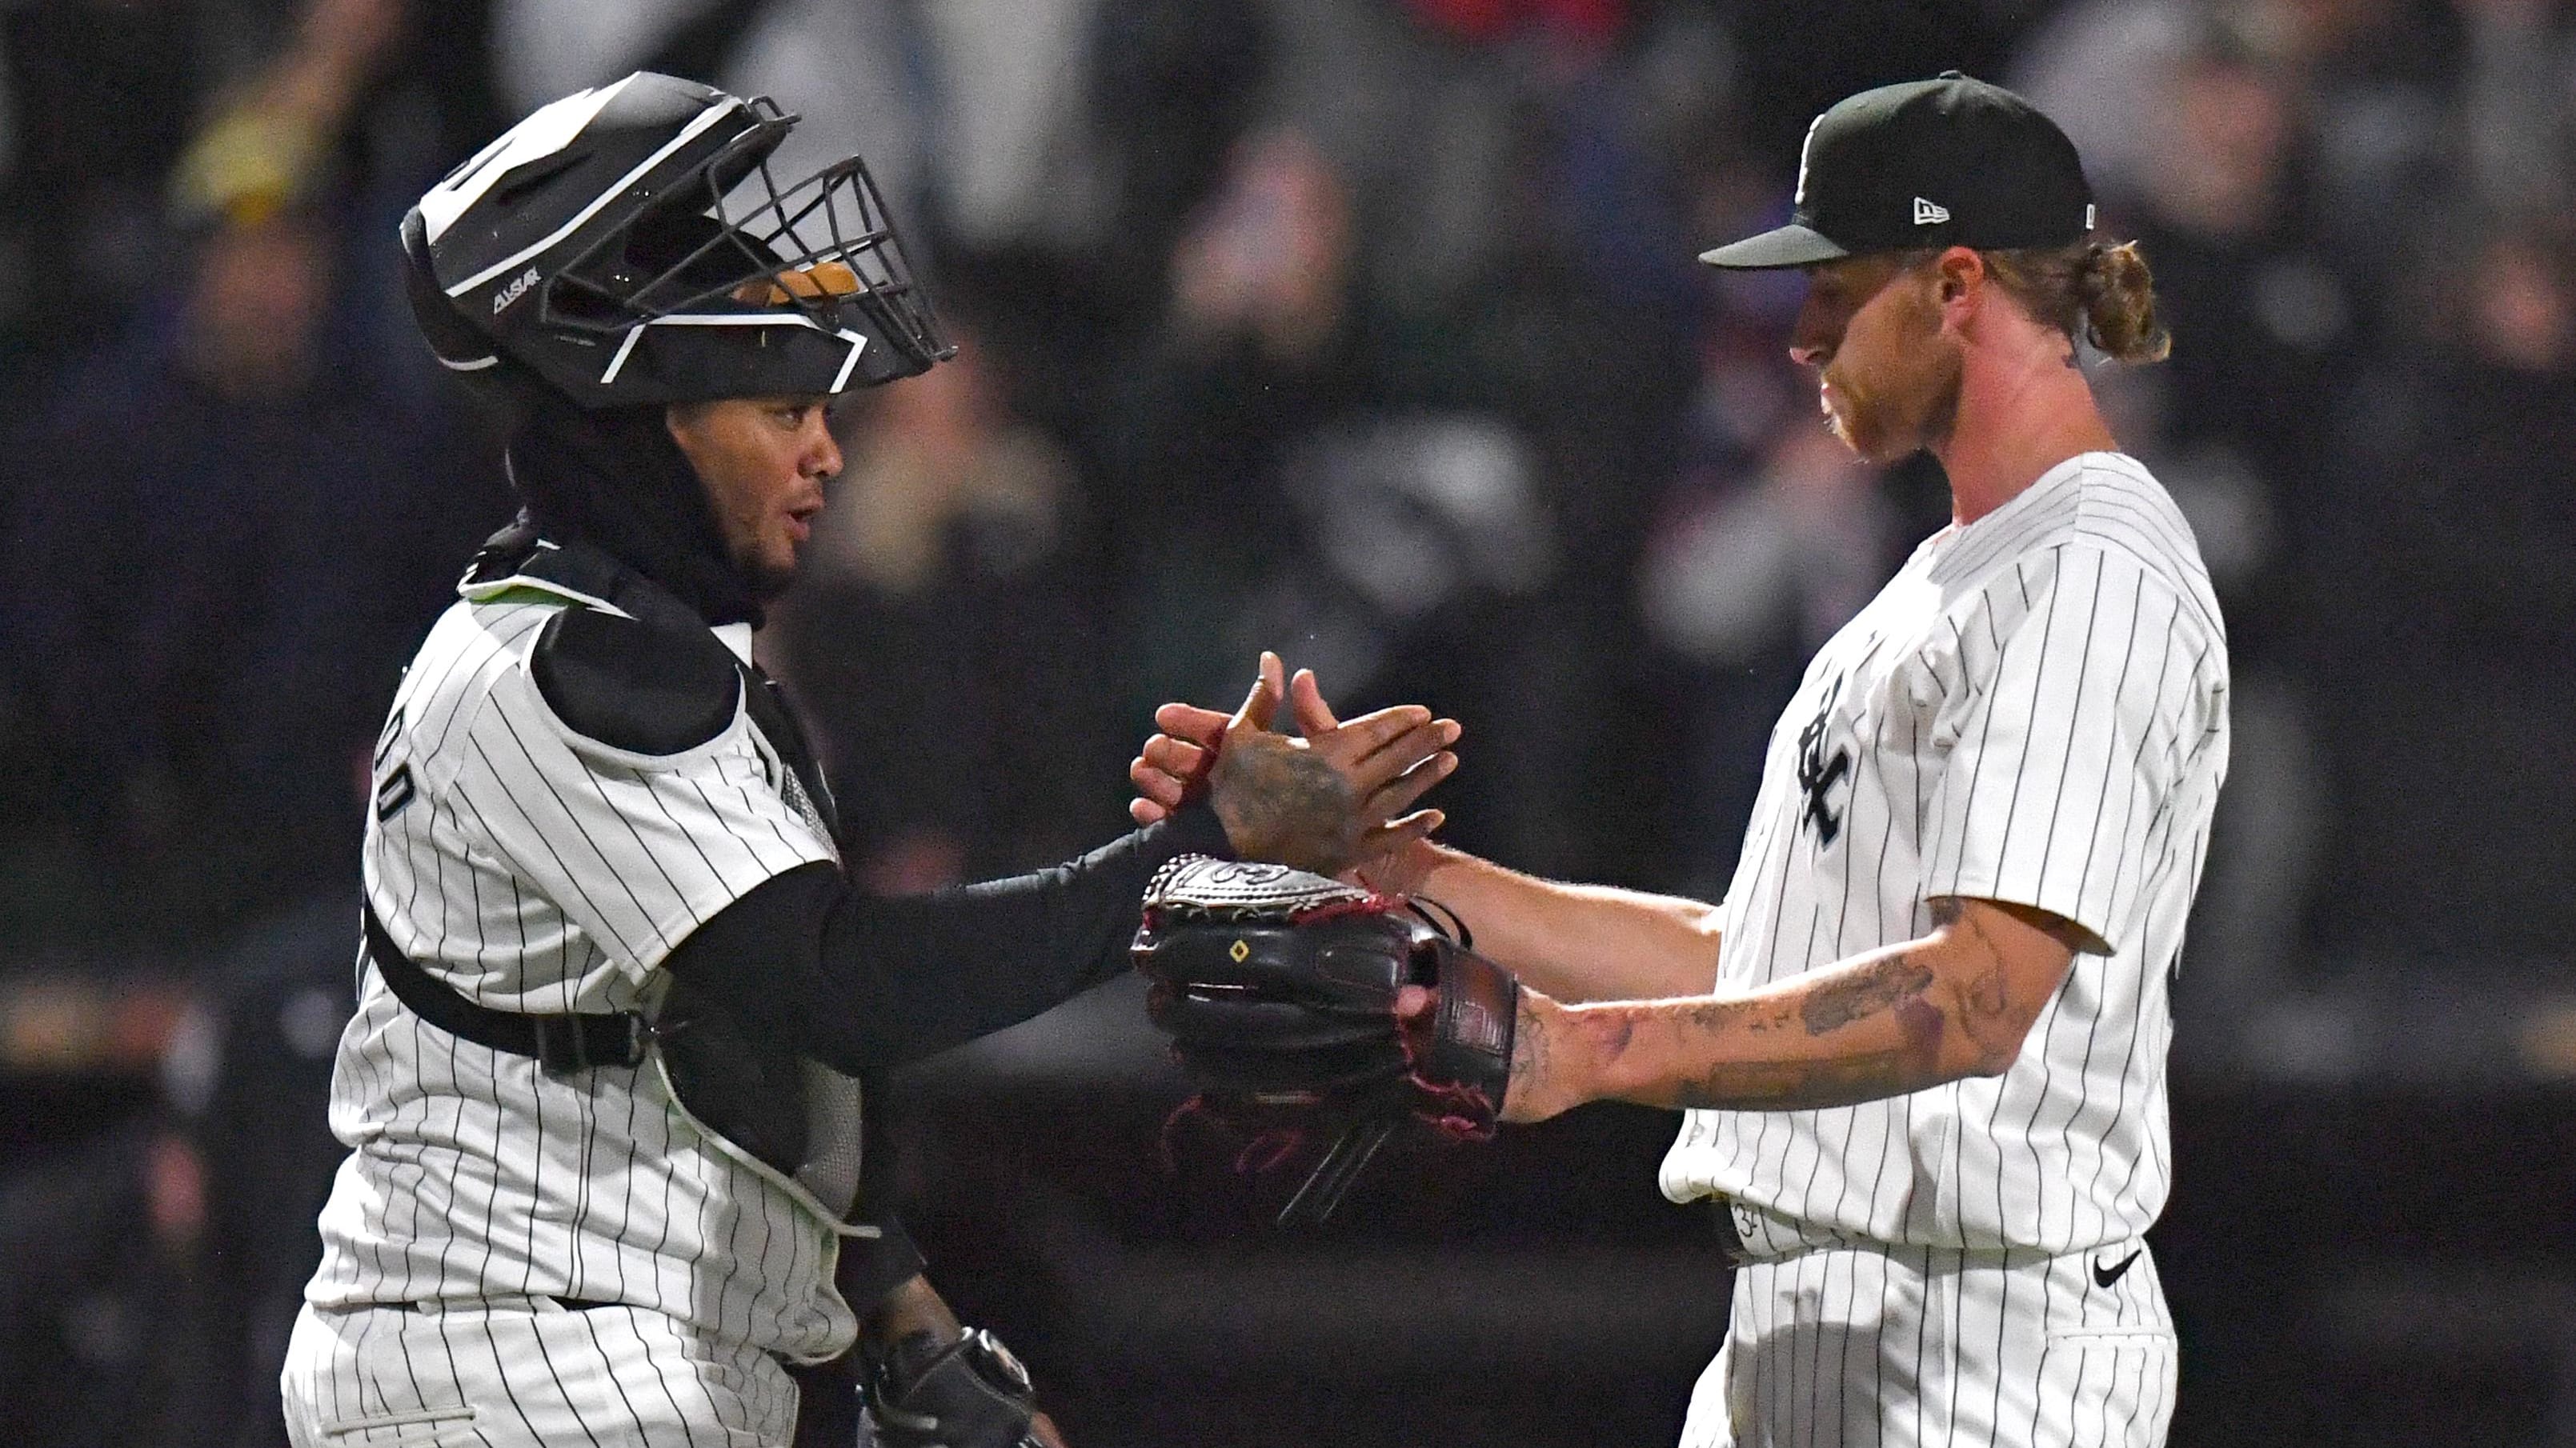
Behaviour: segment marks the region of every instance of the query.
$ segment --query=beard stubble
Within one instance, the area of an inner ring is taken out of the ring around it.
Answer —
[[[1918,450],[1947,439],[1955,423],[1964,368],[1957,348],[1940,335],[1938,310],[1927,295],[1910,290],[1898,298],[1897,336],[1890,343],[1886,360],[1865,378],[1841,367],[1849,358],[1839,354],[1823,373],[1843,404],[1830,413],[1829,425],[1835,436],[1868,462],[1883,465],[1899,461]]]

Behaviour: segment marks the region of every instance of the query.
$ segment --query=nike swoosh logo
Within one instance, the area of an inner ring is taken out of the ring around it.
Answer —
[[[2128,1272],[2143,1252],[2143,1248],[2133,1250],[2129,1255],[2106,1269],[2097,1259],[2092,1264],[2092,1279],[2098,1287],[2109,1288]]]

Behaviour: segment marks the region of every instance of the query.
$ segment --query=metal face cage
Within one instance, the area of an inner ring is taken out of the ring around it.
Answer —
[[[954,354],[916,281],[890,214],[861,157],[853,155],[788,186],[777,184],[768,158],[797,119],[765,97],[748,103],[758,119],[647,209],[573,258],[544,290],[543,324],[608,336],[630,334],[663,318],[716,314],[807,323],[832,335],[858,330],[881,338],[919,370]]]

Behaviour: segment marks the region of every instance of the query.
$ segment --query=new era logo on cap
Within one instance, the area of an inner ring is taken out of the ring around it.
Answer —
[[[1816,119],[1801,150],[1800,176],[1789,224],[1704,254],[1703,261],[1734,268],[1804,267],[1843,257],[1950,245],[1992,250],[2073,245],[2090,230],[2092,197],[2073,144],[2055,124],[2013,93],[1955,72],[1934,78],[1882,87],[1844,99]]]

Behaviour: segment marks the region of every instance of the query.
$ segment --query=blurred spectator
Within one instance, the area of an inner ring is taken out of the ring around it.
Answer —
[[[1544,458],[1496,402],[1530,376],[1476,390],[1425,379],[1435,368],[1455,373],[1479,359],[1472,341],[1465,356],[1435,357],[1404,345],[1354,276],[1359,238],[1347,183],[1317,147],[1295,133],[1277,133],[1242,147],[1222,188],[1176,244],[1166,324],[1131,367],[1099,430],[1136,700],[1224,697],[1259,647],[1278,647],[1319,670],[1356,707],[1398,691],[1475,721],[1482,764],[1449,788],[1454,830],[1532,868],[1566,868],[1583,858],[1566,801],[1583,786],[1584,728],[1598,716],[1577,691],[1603,661],[1581,657],[1580,622],[1555,591],[1565,581],[1562,519]]]
[[[1008,358],[1011,390],[1029,418],[1065,437],[1087,433],[1122,384],[1103,359],[1125,355],[1159,322],[1169,290],[1176,241],[1224,182],[1234,149],[1269,106],[1277,62],[1274,29],[1294,9],[1256,0],[1064,0],[1028,10],[937,6],[928,29],[937,54],[935,186],[924,209],[944,276],[981,298],[987,341]],[[1052,48],[1028,44],[1033,23],[1058,40]]]
[[[376,76],[399,36],[404,14],[400,0],[312,0],[293,38],[260,73],[239,84],[181,157],[170,187],[181,219],[199,223],[221,216],[253,223],[287,206],[306,202],[329,180],[326,156],[334,148],[361,89]]]
[[[2125,446],[2155,467],[2193,527],[2227,618],[2234,688],[2230,703],[2234,745],[2176,1009],[2193,1020],[2195,1045],[2211,1060],[2255,999],[2276,988],[2297,950],[2318,846],[2322,784],[2313,742],[2300,570],[2308,560],[2295,521],[2313,507],[2329,458],[2336,371],[2367,339],[2363,284],[2318,243],[2302,99],[2291,64],[2243,18],[2203,22],[2147,72],[2157,141],[2139,163],[2132,203],[2110,226],[2132,228],[2154,272],[2159,313],[2176,338],[2172,358],[2155,368],[2099,371],[2097,388]]]
[[[49,1448],[117,1448],[201,1441],[204,1361],[220,1334],[204,1310],[196,1268],[206,1223],[202,1163],[182,1136],[162,1125],[146,1123],[97,1139],[62,1159],[13,1174],[0,1187],[0,1440]]]
[[[2452,0],[2466,32],[2466,63],[2460,87],[2457,125],[2474,203],[2485,212],[2535,215],[2564,212],[2576,196],[2570,167],[2576,167],[2576,30],[2567,7],[2552,0]]]
[[[2457,18],[2442,0],[2243,0],[2208,6],[2197,50],[2222,52],[2270,68],[2295,101],[2303,143],[2299,168],[2310,213],[2304,218],[2309,239],[2353,269],[2378,269],[2398,264],[2410,242],[2460,194],[2444,109],[2462,49]]]
[[[2116,215],[2140,196],[2166,139],[2165,77],[2206,26],[2201,0],[2071,0],[2038,24],[2018,49],[2006,82],[2057,122],[2075,144],[2099,200]]]
[[[805,0],[490,0],[492,49],[505,122],[576,90],[609,83],[640,68],[713,83],[737,94],[775,96],[803,119],[770,163],[782,182],[800,178],[822,164],[856,152],[867,156],[874,179],[908,219],[921,172],[915,108],[905,71],[916,37],[910,32],[909,7]]]
[[[207,1322],[216,1326],[202,1345],[202,1385],[186,1438],[212,1448],[285,1448],[277,1384],[293,1322],[322,1251],[316,1221],[346,1148],[332,1135],[327,1111],[334,1048],[353,1007],[354,892],[335,889],[274,916],[246,933],[218,965],[199,1006],[175,1039],[164,1074],[167,1095],[202,1166],[204,1234],[192,1271]]]
[[[177,157],[208,81],[188,0],[87,0],[0,8],[0,64],[5,64],[6,130],[0,134],[0,335],[12,350],[46,355],[115,325],[150,291],[171,240],[159,200],[166,171]],[[140,28],[154,32],[154,44],[134,43]]]
[[[1682,857],[1679,880],[1716,899],[1725,893],[1759,781],[1767,738],[1812,654],[1866,603],[1891,572],[1892,513],[1878,492],[1879,478],[1803,408],[1778,427],[1751,473],[1738,477],[1713,467],[1692,473],[1667,506],[1669,515],[1648,544],[1639,580],[1639,602],[1648,636],[1681,673],[1675,701],[1673,827]]]
[[[326,1113],[332,1048],[350,1011],[354,901],[342,894],[280,917],[251,933],[226,959],[169,1047],[159,1108],[58,1158],[0,1176],[0,1442],[70,1448],[196,1443],[218,1448],[284,1448],[276,1385],[288,1330],[320,1251],[314,1222],[344,1148],[331,1136]]]
[[[27,392],[0,480],[13,628],[0,658],[0,729],[46,766],[11,786],[0,854],[20,882],[7,913],[21,939],[98,943],[102,937],[181,939],[348,870],[357,819],[346,788],[409,634],[425,622],[462,556],[502,511],[496,468],[480,486],[461,483],[473,443],[423,386],[434,373],[404,320],[398,347],[382,331],[401,304],[390,283],[388,194],[409,205],[447,122],[482,128],[479,47],[481,5],[441,6],[437,25],[409,26],[403,0],[191,0],[190,4],[13,8],[10,35],[57,59],[90,44],[118,57],[163,53],[129,41],[138,24],[202,43],[187,74],[216,103],[187,147],[154,153],[173,173],[118,203],[152,240],[113,277],[70,271],[44,285],[83,304],[64,360]],[[166,94],[76,138],[112,162],[181,102]],[[40,68],[22,95],[50,123],[88,89]],[[84,193],[63,176],[40,210]]]
[[[1109,554],[1142,677],[1131,685],[1135,702],[1222,695],[1262,643],[1248,607],[1276,561],[1299,535],[1277,481],[1278,461],[1295,440],[1326,420],[1366,406],[1375,389],[1351,295],[1351,207],[1344,183],[1315,148],[1295,136],[1275,136],[1242,149],[1223,188],[1178,240],[1170,266],[1171,296],[1162,329],[1131,364],[1114,370],[1119,391],[1094,426],[1108,490]]]
[[[343,365],[330,336],[340,233],[326,211],[302,208],[217,227],[198,244],[183,294],[162,293],[125,335],[102,337],[42,401],[15,465],[21,488],[8,539],[13,640],[7,670],[20,729],[48,768],[12,820],[14,843],[71,851],[95,893],[87,900],[17,900],[18,928],[37,937],[76,938],[99,929],[179,940],[352,867],[357,823],[350,787],[389,698],[402,649],[428,621],[473,538],[504,514],[496,481],[474,485],[451,422],[389,407],[362,366]]]
[[[2320,591],[2337,802],[2335,865],[2320,929],[2337,958],[2359,962],[2421,956],[2507,961],[2550,957],[2576,922],[2563,882],[2576,873],[2576,786],[2549,745],[2576,711],[2576,677],[2566,666],[2567,641],[2576,635],[2576,276],[2565,240],[2548,232],[2507,226],[2461,247],[2420,315],[2425,345],[2380,361],[2359,383],[2343,417],[2335,491],[2314,508]]]

